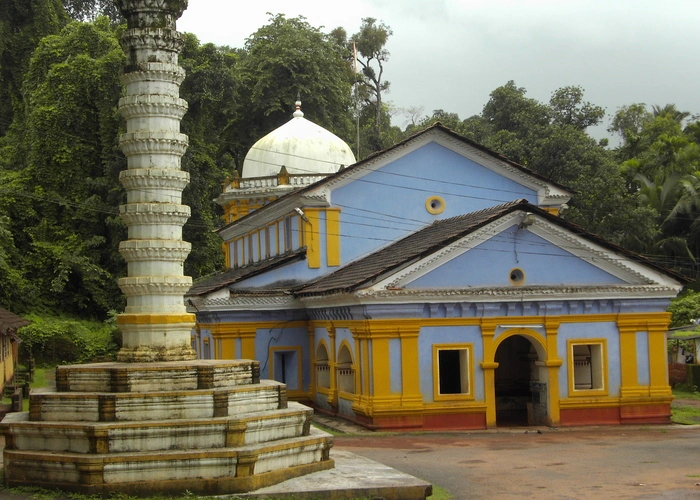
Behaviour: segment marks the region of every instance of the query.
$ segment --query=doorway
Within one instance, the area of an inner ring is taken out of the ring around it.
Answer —
[[[542,425],[546,419],[546,381],[540,380],[540,370],[537,362],[539,357],[534,345],[527,337],[520,335],[514,335],[504,340],[497,348],[495,358],[498,365],[495,371],[495,380],[496,418],[498,426],[515,426]]]

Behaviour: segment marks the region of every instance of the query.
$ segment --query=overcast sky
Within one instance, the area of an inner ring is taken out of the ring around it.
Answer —
[[[458,113],[461,119],[480,113],[491,91],[511,80],[528,91],[527,96],[546,103],[556,88],[571,85],[584,87],[586,99],[605,108],[609,117],[622,105],[640,102],[650,105],[674,103],[682,110],[700,114],[700,1],[694,0],[358,0],[351,3],[322,0],[254,0],[249,3],[229,0],[189,0],[189,7],[178,22],[178,30],[196,34],[202,43],[242,47],[246,38],[268,22],[269,14],[283,13],[288,17],[305,16],[310,24],[327,32],[338,26],[345,28],[349,35],[357,31],[363,17],[374,17],[391,27],[394,33],[386,45],[391,54],[384,76],[392,84],[387,99],[397,108],[422,107],[426,115],[437,109]],[[409,122],[406,116],[398,113],[393,122],[403,128]],[[599,137],[607,135],[602,127],[592,133]]]

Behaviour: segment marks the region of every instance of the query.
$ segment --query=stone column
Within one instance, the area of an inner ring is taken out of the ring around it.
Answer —
[[[182,40],[174,24],[187,6],[187,0],[114,0],[127,21],[128,28],[120,41],[128,59],[122,79],[127,94],[119,101],[119,111],[126,121],[127,132],[120,136],[120,146],[128,160],[128,168],[119,175],[127,194],[126,203],[120,206],[120,214],[128,228],[128,239],[120,244],[120,252],[128,264],[128,276],[118,282],[127,299],[126,311],[117,318],[123,337],[123,346],[118,355],[118,361],[125,362],[190,360],[196,357],[190,345],[190,337],[195,321],[194,315],[187,313],[183,296],[192,284],[191,278],[183,275],[183,264],[192,246],[182,240],[182,227],[190,215],[189,207],[181,203],[182,191],[189,181],[189,174],[180,170],[181,158],[188,145],[187,136],[180,133],[180,122],[187,109],[187,102],[179,98],[179,87],[186,73],[177,63]]]

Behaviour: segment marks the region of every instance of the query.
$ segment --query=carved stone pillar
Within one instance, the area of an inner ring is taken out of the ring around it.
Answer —
[[[175,29],[175,22],[187,6],[187,0],[116,0],[116,4],[127,20],[128,28],[120,41],[128,59],[122,79],[127,94],[120,100],[119,110],[126,121],[127,132],[120,136],[120,146],[127,158],[128,168],[119,175],[127,194],[126,203],[120,206],[120,213],[128,228],[128,239],[120,244],[120,252],[128,264],[128,276],[118,282],[127,299],[126,311],[117,318],[123,337],[123,346],[118,355],[118,360],[123,362],[191,360],[196,356],[190,345],[190,337],[195,321],[194,315],[187,313],[184,303],[184,295],[192,284],[191,278],[183,275],[183,264],[192,246],[182,240],[182,227],[190,215],[189,207],[181,203],[182,191],[189,181],[189,174],[180,169],[181,158],[188,145],[187,136],[180,133],[180,122],[187,109],[187,102],[179,98],[179,87],[186,73],[177,63],[183,39]]]

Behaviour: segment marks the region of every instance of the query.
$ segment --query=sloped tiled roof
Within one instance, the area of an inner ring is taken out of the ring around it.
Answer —
[[[1,307],[0,308],[0,333],[6,333],[10,331],[14,331],[19,328],[30,324],[30,322],[19,316]]]
[[[529,210],[530,205],[524,200],[518,200],[508,203],[451,218],[435,221],[430,225],[364,258],[349,264],[335,272],[298,289],[294,292],[299,295],[319,294],[350,291],[405,265],[430,254],[486,224],[516,209],[525,207]]]
[[[302,260],[306,254],[306,249],[304,248],[292,252],[261,261],[255,263],[244,267],[230,269],[224,272],[204,279],[194,284],[184,296],[200,296],[225,287],[240,281],[273,269],[296,260]]]
[[[351,263],[335,272],[296,289],[295,295],[304,296],[348,292],[367,286],[408,265],[435,252],[440,249],[511,212],[520,210],[534,213],[603,247],[653,268],[683,283],[688,282],[687,278],[656,264],[642,256],[624,249],[585,230],[545,211],[523,199],[455,217],[438,221],[366,257]]]

